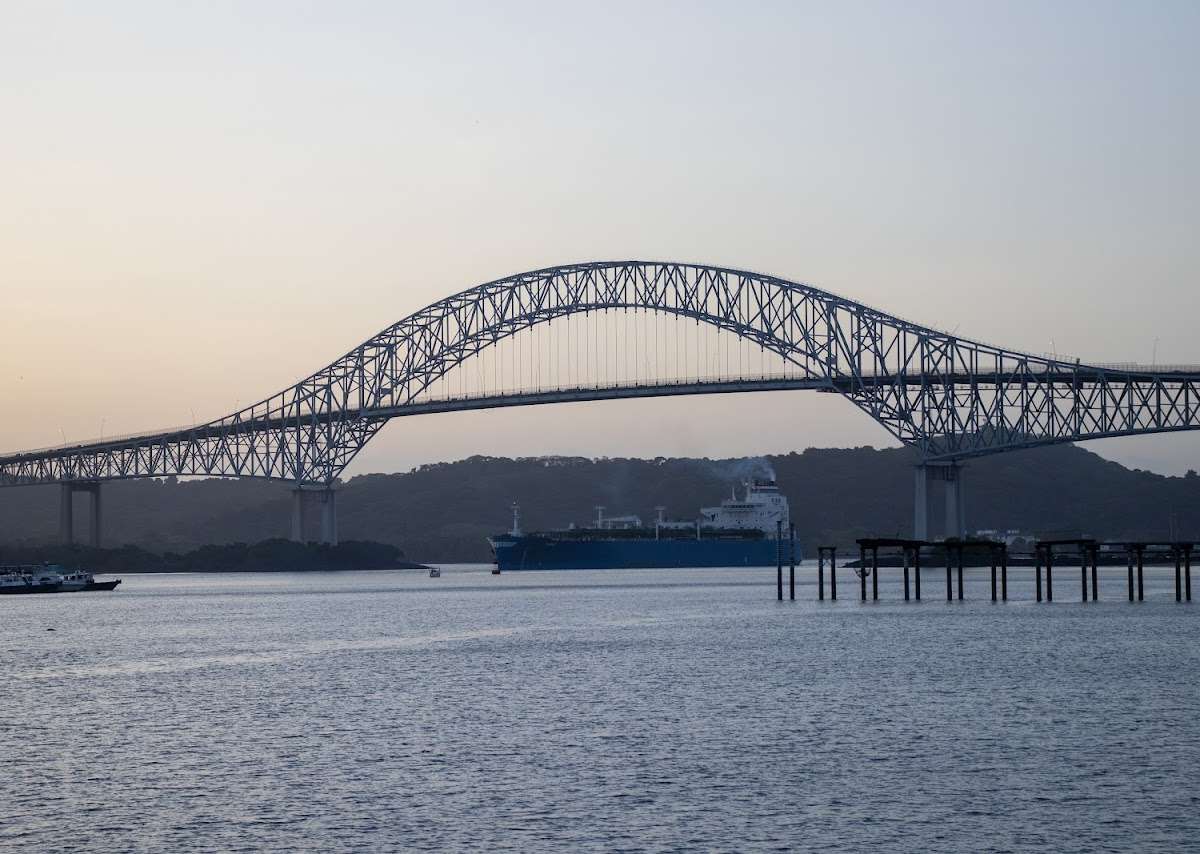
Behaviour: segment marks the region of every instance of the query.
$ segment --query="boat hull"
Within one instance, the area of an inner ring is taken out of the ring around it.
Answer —
[[[57,584],[30,584],[26,585],[8,585],[0,586],[0,595],[16,595],[46,593],[55,593],[61,591],[61,585]]]
[[[101,582],[94,581],[88,582],[85,591],[109,591],[114,590],[121,582],[120,578],[116,580]]]
[[[491,541],[497,567],[501,571],[647,568],[707,568],[776,566],[780,545],[773,539],[678,539],[610,540],[596,539],[576,540],[531,535],[494,537]],[[789,561],[784,542],[783,562]]]

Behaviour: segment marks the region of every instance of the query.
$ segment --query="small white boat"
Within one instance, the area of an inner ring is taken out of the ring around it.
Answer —
[[[441,577],[441,570],[436,567],[432,567],[429,572],[429,578],[437,578]]]

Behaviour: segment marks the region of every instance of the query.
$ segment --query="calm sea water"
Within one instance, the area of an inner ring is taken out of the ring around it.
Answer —
[[[1145,604],[1125,602],[1124,569],[1101,569],[1103,602],[1081,605],[1077,570],[1056,570],[1054,604],[1032,604],[1031,570],[1013,570],[1012,603],[989,603],[985,570],[969,572],[966,602],[947,604],[938,570],[925,570],[925,603],[902,603],[895,570],[885,570],[880,603],[859,604],[850,571],[840,573],[842,601],[818,603],[807,566],[795,602],[774,602],[774,570],[622,571],[489,575],[484,567],[452,567],[438,580],[411,571],[379,573],[129,576],[117,593],[0,598],[0,847],[35,851],[380,850],[479,850],[1141,851],[1200,850],[1200,607],[1175,604],[1170,571],[1151,569]]]

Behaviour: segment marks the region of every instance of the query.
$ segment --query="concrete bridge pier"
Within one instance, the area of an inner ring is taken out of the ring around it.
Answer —
[[[915,473],[914,518],[914,540],[929,540],[929,520],[931,504],[930,481],[939,481],[944,484],[945,500],[945,518],[944,537],[962,538],[965,534],[965,517],[962,482],[962,467],[957,461],[947,463],[923,463],[916,466]]]
[[[920,463],[915,469],[914,527],[914,540],[929,541],[928,523],[930,508],[929,483],[929,466]]]
[[[293,491],[291,539],[297,542],[307,542],[315,540],[323,544],[338,545],[338,534],[336,508],[336,491],[332,486],[300,484]],[[310,525],[310,517],[319,509],[319,538],[311,538],[306,535]]]
[[[100,548],[102,540],[102,516],[101,485],[100,481],[70,481],[61,483],[60,496],[60,542],[65,545],[74,544],[74,493],[85,492],[91,496],[90,511],[89,545],[95,548]]]

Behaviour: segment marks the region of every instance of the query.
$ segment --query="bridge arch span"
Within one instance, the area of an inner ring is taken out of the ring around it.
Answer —
[[[293,386],[226,417],[194,427],[0,457],[0,484],[90,481],[171,474],[276,478],[311,484],[331,484],[383,424],[393,417],[424,412],[619,396],[626,397],[787,387],[815,388],[844,395],[906,445],[915,446],[926,460],[947,461],[1034,445],[1116,435],[1194,429],[1200,425],[1199,371],[1083,364],[999,348],[918,325],[807,285],[744,270],[676,262],[608,261],[549,267],[478,285],[438,301],[406,317]],[[794,367],[797,375],[785,384],[775,377],[745,378],[735,386],[657,383],[605,391],[592,386],[442,402],[440,410],[421,396],[466,359],[523,331],[563,317],[609,311],[649,311],[689,319],[734,334],[772,352]]]

